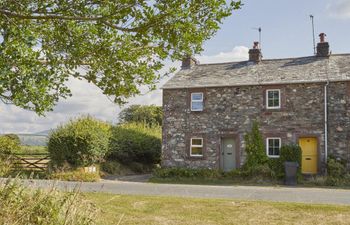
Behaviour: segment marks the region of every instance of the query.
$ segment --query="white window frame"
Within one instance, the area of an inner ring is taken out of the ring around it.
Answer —
[[[269,158],[278,158],[280,157],[280,153],[279,155],[269,155],[269,140],[274,139],[278,139],[279,141],[279,151],[281,148],[282,142],[280,137],[269,137],[267,138],[266,139],[266,153]]]
[[[203,157],[204,146],[203,142],[203,138],[191,138],[190,143],[190,156],[193,157]],[[197,147],[202,148],[202,154],[200,155],[196,154],[192,154],[192,147]],[[193,145],[192,142],[193,139],[200,139],[201,141],[201,145]]]
[[[281,107],[281,93],[280,89],[267,89],[266,92],[266,108],[269,109],[280,109]],[[272,91],[278,91],[279,95],[279,105],[277,106],[272,106],[274,107],[269,106],[269,102],[268,93]]]
[[[192,93],[191,94],[191,111],[203,111],[204,107],[204,93],[202,92],[194,92]],[[194,110],[192,106],[193,101],[194,102],[202,102],[203,108],[201,109]],[[201,100],[193,100],[193,95],[195,94],[201,94],[202,97]]]

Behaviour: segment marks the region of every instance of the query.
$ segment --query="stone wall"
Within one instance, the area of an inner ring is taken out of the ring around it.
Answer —
[[[328,152],[333,155],[339,158],[347,159],[348,163],[348,168],[350,168],[350,82],[339,82],[335,83],[330,83],[328,91],[328,127],[329,125],[328,132]]]
[[[299,84],[264,86],[249,86],[194,89],[163,89],[163,109],[164,113],[163,128],[163,144],[162,148],[163,156],[163,165],[169,167],[176,166],[198,168],[219,168],[220,145],[221,137],[231,136],[235,137],[239,144],[239,151],[240,165],[243,165],[245,159],[244,144],[244,135],[250,130],[254,119],[259,122],[264,139],[268,137],[281,137],[282,144],[297,143],[299,137],[314,137],[318,138],[319,162],[319,173],[324,167],[324,84]],[[349,145],[350,135],[350,110],[349,83],[337,83],[329,84],[329,152],[342,157],[350,157]],[[281,89],[281,109],[275,110],[266,109],[265,97],[266,89]],[[200,158],[189,157],[190,137],[203,137],[205,146],[204,156]],[[190,98],[191,92],[204,92],[204,112],[190,112]]]

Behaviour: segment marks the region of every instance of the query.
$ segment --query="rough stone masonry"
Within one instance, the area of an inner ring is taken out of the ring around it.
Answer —
[[[329,55],[329,43],[319,43],[317,56],[285,59],[263,60],[259,57],[253,57],[248,61],[240,62],[198,65],[198,62],[188,63],[167,83],[163,87],[163,126],[162,165],[168,167],[211,168],[220,168],[220,152],[221,138],[230,136],[235,138],[237,143],[238,166],[242,166],[245,161],[245,148],[244,135],[251,130],[253,121],[258,121],[264,138],[269,137],[279,137],[283,145],[292,143],[297,144],[300,137],[313,137],[317,139],[318,173],[322,173],[326,165],[325,154],[325,136],[327,135],[328,154],[347,160],[350,169],[350,54]],[[266,91],[270,89],[278,89],[280,93],[280,109],[267,109],[266,104]],[[190,138],[203,138],[203,157],[190,157]],[[203,93],[203,111],[191,111],[191,93]],[[256,54],[260,49],[255,45],[252,52]],[[327,113],[325,118],[325,108]]]

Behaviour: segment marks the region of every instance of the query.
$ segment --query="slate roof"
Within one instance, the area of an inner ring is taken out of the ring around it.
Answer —
[[[346,81],[350,80],[350,54],[339,54],[337,55],[332,55],[328,58],[318,57],[313,56],[308,57],[281,59],[263,60],[259,63],[255,63],[250,61],[237,62],[213,64],[205,64],[197,65],[189,69],[184,69],[175,74],[173,78],[168,81],[162,88],[165,89],[186,88],[207,87],[237,86],[256,85],[282,84],[299,83],[314,83],[330,81]]]

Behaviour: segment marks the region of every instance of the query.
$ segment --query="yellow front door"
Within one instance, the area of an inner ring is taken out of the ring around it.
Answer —
[[[316,174],[317,172],[318,157],[317,148],[317,138],[300,138],[299,141],[299,146],[301,147],[302,151],[302,173],[305,174]]]

